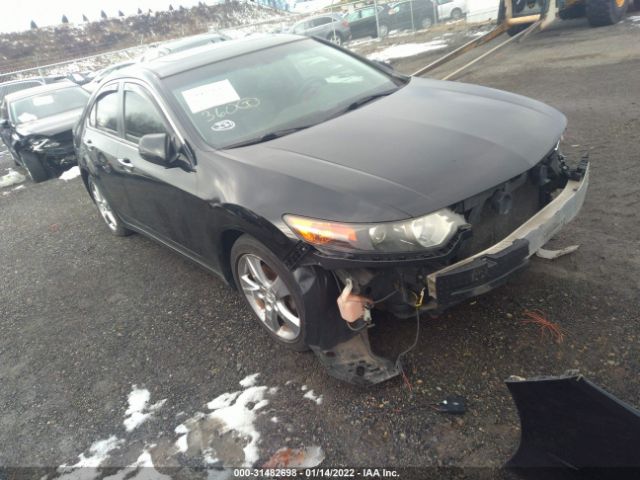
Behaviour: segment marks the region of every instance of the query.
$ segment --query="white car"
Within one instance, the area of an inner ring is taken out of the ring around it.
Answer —
[[[438,16],[441,21],[449,19],[454,20],[460,19],[467,14],[467,4],[466,0],[436,0],[438,7]]]

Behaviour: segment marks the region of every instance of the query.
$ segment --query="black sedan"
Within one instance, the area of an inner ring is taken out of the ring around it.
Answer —
[[[175,250],[226,280],[240,291],[266,331],[280,344],[298,350],[312,348],[334,376],[357,383],[376,383],[399,373],[398,363],[371,354],[366,328],[380,307],[404,319],[425,311],[436,312],[494,288],[523,266],[562,226],[578,214],[587,190],[588,165],[571,170],[558,148],[567,121],[559,111],[528,98],[477,86],[406,77],[321,40],[293,36],[272,36],[225,42],[121,70],[94,93],[84,113],[75,138],[83,180],[110,232],[120,236],[139,231]]]
[[[76,164],[76,158],[73,144],[72,129],[79,119],[90,95],[80,87],[70,82],[60,82],[19,91],[6,96],[0,108],[0,136],[14,158],[15,163],[24,167],[34,182],[41,182]]]

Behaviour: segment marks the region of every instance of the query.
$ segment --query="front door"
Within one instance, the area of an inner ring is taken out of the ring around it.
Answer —
[[[196,195],[197,175],[195,171],[179,167],[168,168],[148,162],[139,155],[138,146],[141,137],[148,134],[166,133],[175,138],[175,134],[169,125],[159,106],[148,91],[140,85],[127,82],[124,86],[123,108],[124,140],[120,154],[120,161],[127,165],[126,186],[132,205],[135,222],[150,233],[197,256],[202,255],[197,246],[202,243],[195,238],[199,208],[199,201]]]

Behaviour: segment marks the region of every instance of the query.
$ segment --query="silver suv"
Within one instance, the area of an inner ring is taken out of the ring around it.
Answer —
[[[293,25],[290,30],[290,33],[301,35],[318,37],[326,39],[338,45],[350,40],[351,34],[349,23],[339,14],[326,14],[304,19]]]

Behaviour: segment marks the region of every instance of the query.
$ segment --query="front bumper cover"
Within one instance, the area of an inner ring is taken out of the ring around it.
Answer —
[[[579,179],[571,179],[560,193],[544,208],[504,239],[486,250],[432,273],[427,276],[427,284],[429,295],[433,300],[431,307],[438,310],[487,292],[504,282],[512,274],[526,265],[530,257],[540,249],[565,225],[575,218],[584,203],[589,181],[589,166],[585,163],[583,176]]]

